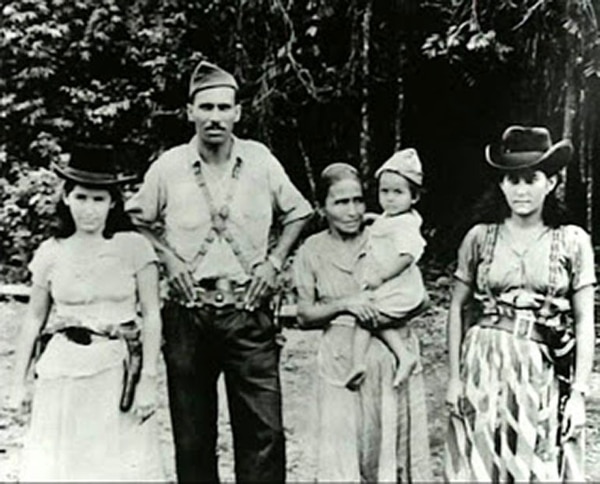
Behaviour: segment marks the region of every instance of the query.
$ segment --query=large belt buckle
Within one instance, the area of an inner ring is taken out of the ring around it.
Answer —
[[[231,303],[230,299],[230,295],[232,290],[231,285],[231,281],[227,279],[223,278],[216,279],[216,281],[212,299],[213,306],[220,309]]]
[[[515,309],[515,317],[513,331],[513,335],[518,338],[527,339],[531,339],[535,323],[536,323],[536,318],[532,310],[525,309]]]

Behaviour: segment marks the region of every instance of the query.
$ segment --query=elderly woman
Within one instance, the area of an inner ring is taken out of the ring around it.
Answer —
[[[431,481],[425,400],[422,372],[416,370],[399,389],[393,387],[395,359],[391,351],[378,339],[374,338],[368,348],[365,380],[356,392],[344,386],[352,364],[353,328],[358,323],[367,327],[377,326],[379,315],[367,292],[361,292],[360,284],[368,235],[363,228],[364,202],[361,181],[356,170],[350,165],[338,163],[326,167],[319,180],[318,197],[328,228],[309,238],[298,251],[294,267],[297,287],[299,320],[303,329],[322,329],[323,333],[318,354],[318,395],[317,481],[368,482]],[[405,326],[401,330],[407,346],[417,355],[419,351],[417,337]]]
[[[18,411],[24,399],[26,377],[35,341],[42,332],[49,341],[35,365],[36,375],[30,426],[23,450],[20,477],[21,482],[42,481],[163,481],[164,477],[159,449],[156,415],[157,397],[157,368],[161,327],[158,292],[158,270],[153,249],[143,236],[131,231],[132,226],[124,211],[118,186],[123,180],[116,176],[112,150],[107,147],[83,145],[74,148],[68,167],[54,167],[65,183],[62,196],[57,208],[59,225],[56,236],[43,242],[36,252],[30,266],[33,282],[27,316],[22,325],[15,358],[14,377],[9,407]],[[135,333],[138,307],[142,316],[143,365],[134,400],[130,399],[132,387],[128,384],[124,395],[124,362],[129,361],[128,344]]]
[[[582,479],[581,466],[565,466],[566,462],[575,462],[572,442],[584,425],[587,382],[592,368],[594,345],[594,317],[593,294],[595,281],[593,251],[589,236],[581,228],[566,224],[554,196],[560,170],[570,159],[572,148],[567,140],[552,144],[548,129],[513,126],[504,131],[501,144],[487,146],[486,159],[497,171],[497,181],[481,203],[480,223],[470,229],[460,247],[448,323],[450,378],[446,401],[451,413],[451,423],[447,441],[446,476],[450,481],[505,482],[557,482],[566,478]],[[467,305],[472,305],[473,324],[464,317]]]

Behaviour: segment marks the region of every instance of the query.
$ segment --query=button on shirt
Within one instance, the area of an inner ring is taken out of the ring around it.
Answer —
[[[224,177],[216,177],[214,170],[203,161],[198,153],[198,140],[195,136],[189,143],[174,147],[162,154],[150,167],[139,191],[127,204],[127,210],[137,225],[151,226],[157,222],[164,223],[164,240],[181,259],[193,265],[191,269],[195,279],[215,277],[226,277],[242,282],[249,278],[231,245],[221,236],[215,236],[211,242],[206,243],[207,236],[212,232],[211,211],[205,194],[198,184],[193,165],[199,164],[216,209],[220,209],[226,201],[229,190],[233,191],[226,222],[229,232],[241,250],[242,256],[251,266],[263,261],[267,254],[269,233],[275,219],[282,225],[304,218],[313,213],[310,205],[293,185],[279,162],[265,146],[258,142],[234,137],[230,156],[231,166]],[[233,166],[239,159],[240,165],[238,177],[235,181],[231,175]],[[207,250],[204,256],[197,256],[203,243]]]

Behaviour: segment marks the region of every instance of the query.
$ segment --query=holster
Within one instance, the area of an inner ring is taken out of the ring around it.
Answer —
[[[134,321],[117,324],[104,331],[97,331],[81,325],[73,325],[74,321],[65,320],[63,324],[47,332],[43,332],[38,336],[34,350],[34,356],[36,363],[52,337],[57,333],[61,333],[71,342],[85,346],[92,344],[94,340],[106,338],[111,339],[123,339],[127,347],[127,356],[124,362],[124,372],[122,393],[119,406],[121,411],[126,412],[131,408],[134,399],[136,386],[139,381],[143,362],[141,332]]]
[[[124,362],[124,368],[123,387],[119,407],[121,411],[126,412],[131,408],[134,400],[136,387],[139,381],[142,368],[143,361],[142,342],[140,336],[140,329],[133,324],[129,327],[122,327],[121,334],[126,343],[128,352],[127,356]]]

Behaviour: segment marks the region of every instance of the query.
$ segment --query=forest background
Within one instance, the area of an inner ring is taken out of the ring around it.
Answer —
[[[443,263],[451,261],[468,222],[469,209],[491,178],[483,159],[484,147],[511,124],[547,125],[555,138],[571,137],[576,147],[575,158],[568,169],[566,189],[561,193],[579,223],[599,237],[600,177],[593,174],[599,152],[600,40],[597,17],[600,6],[595,0],[39,0],[1,1],[0,17],[0,282],[26,281],[26,265],[38,243],[49,234],[56,195],[56,177],[47,169],[51,161],[61,162],[73,143],[91,139],[116,146],[121,171],[141,175],[164,149],[187,140],[194,134],[184,115],[189,74],[200,59],[209,59],[234,73],[242,86],[240,96],[243,112],[236,134],[261,140],[273,150],[296,185],[314,202],[314,178],[327,163],[345,160],[358,166],[368,182],[369,207],[377,211],[371,175],[395,149],[412,146],[418,150],[424,165],[426,193],[420,205],[429,244],[429,257]]]

